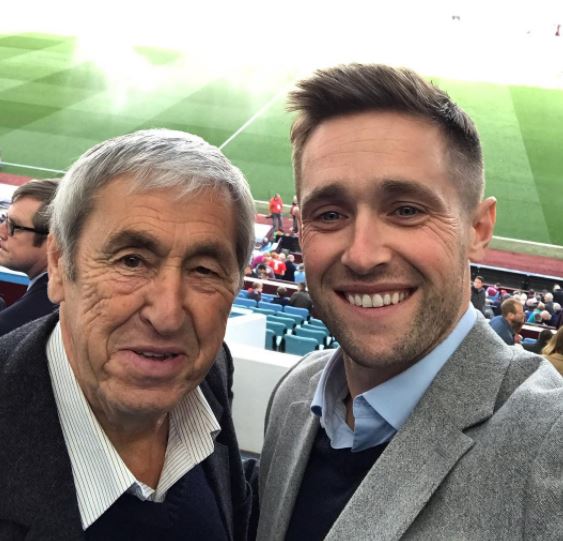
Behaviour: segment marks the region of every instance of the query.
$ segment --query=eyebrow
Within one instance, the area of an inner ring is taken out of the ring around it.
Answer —
[[[104,247],[104,252],[107,254],[111,254],[125,248],[134,248],[146,250],[158,254],[160,253],[159,246],[154,237],[148,233],[141,233],[136,231],[124,230],[111,237]]]
[[[420,201],[425,201],[433,207],[443,207],[444,203],[442,199],[434,193],[434,191],[419,182],[403,179],[385,179],[374,186],[374,192],[370,194],[366,194],[366,198],[370,198],[376,196],[383,201],[399,197],[406,197],[413,198]],[[338,201],[345,202],[351,198],[350,192],[337,181],[316,188],[303,198],[302,211],[305,215],[307,211],[308,207],[324,201]]]
[[[333,182],[314,189],[307,195],[303,198],[302,205],[302,213],[306,213],[309,207],[326,200],[326,201],[343,200],[348,198],[347,190],[341,186],[338,182]]]
[[[149,233],[128,230],[124,230],[111,237],[105,247],[104,252],[109,255],[125,248],[133,248],[145,250],[153,253],[160,257],[164,257],[165,253],[157,239]],[[225,247],[222,243],[211,241],[200,244],[189,246],[184,256],[184,260],[194,257],[210,257],[215,259],[221,264],[229,259],[232,255]]]
[[[381,184],[380,189],[383,198],[408,197],[428,202],[432,207],[443,207],[445,202],[432,190],[426,186],[414,181],[409,180],[391,179],[386,179]]]

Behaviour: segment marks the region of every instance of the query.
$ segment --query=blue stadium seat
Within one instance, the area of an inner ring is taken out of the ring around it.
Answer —
[[[276,313],[275,311],[267,309],[259,308],[253,308],[253,311],[257,313],[260,313],[266,315],[275,315]]]
[[[304,320],[302,316],[299,316],[294,314],[290,314],[284,311],[280,312],[279,312],[275,315],[278,317],[282,317],[287,319],[291,319],[293,322],[293,328],[297,325],[301,325],[302,324]]]
[[[318,348],[318,344],[316,340],[312,338],[302,337],[289,334],[284,336],[282,344],[282,348],[286,353],[303,356]]]
[[[277,336],[283,336],[286,332],[286,327],[283,323],[279,322],[275,322],[267,319],[266,324],[266,328],[272,330],[276,335]]]
[[[269,350],[276,351],[277,349],[276,336],[273,330],[267,328],[266,330],[265,339],[265,348]]]
[[[282,311],[282,306],[278,304],[267,302],[262,301],[258,302],[258,307],[261,308],[269,309],[278,312]]]
[[[338,341],[337,340],[333,340],[330,345],[329,348],[332,349],[336,349],[340,347],[340,345]]]
[[[240,306],[252,308],[256,308],[257,304],[256,300],[237,297],[234,302],[235,305]]]
[[[239,291],[238,296],[238,297],[243,298],[247,298],[248,296],[248,291],[244,289],[243,289]]]
[[[301,316],[304,320],[308,319],[310,314],[308,309],[304,308],[299,308],[286,305],[285,307],[284,305],[284,312]]]
[[[313,325],[326,328],[326,327],[325,323],[321,320],[316,318],[310,317],[308,323],[311,325]]]
[[[261,297],[262,301],[267,302],[271,302],[274,298],[274,294],[262,293]]]
[[[309,329],[307,325],[304,327],[298,327],[295,329],[295,333],[297,336],[301,336],[316,339],[319,345],[325,345],[326,341],[326,336],[324,332],[320,330]]]
[[[310,330],[318,332],[322,332],[325,338],[327,344],[330,341],[331,337],[329,329],[325,326],[313,325],[309,323],[311,322],[306,322],[305,324],[300,327],[303,329]]]
[[[267,318],[267,322],[270,321],[274,323],[280,324],[284,326],[285,331],[289,331],[293,330],[294,326],[294,324],[292,320],[286,318],[282,318],[274,315],[268,315]]]

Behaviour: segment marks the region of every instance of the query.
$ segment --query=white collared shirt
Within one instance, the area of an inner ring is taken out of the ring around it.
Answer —
[[[58,322],[47,343],[47,357],[52,384],[65,443],[70,458],[83,530],[92,524],[126,491],[143,500],[163,502],[167,492],[180,478],[210,455],[214,449],[214,439],[220,430],[220,426],[199,387],[184,397],[170,413],[168,441],[163,469],[156,490],[137,480],[125,464],[96,419],[74,375],[63,346],[61,330]]]

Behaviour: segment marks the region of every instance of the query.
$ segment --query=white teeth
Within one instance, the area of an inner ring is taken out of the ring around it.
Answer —
[[[365,308],[377,308],[390,305],[395,305],[403,301],[409,296],[407,292],[403,290],[399,291],[395,291],[382,294],[377,293],[372,295],[364,294],[346,294],[346,298],[351,305],[358,306]]]
[[[383,299],[381,295],[379,294],[374,294],[372,297],[372,303],[373,307],[379,307],[383,306]]]
[[[171,354],[158,354],[146,352],[139,352],[140,355],[144,357],[154,359],[163,360],[171,356]]]

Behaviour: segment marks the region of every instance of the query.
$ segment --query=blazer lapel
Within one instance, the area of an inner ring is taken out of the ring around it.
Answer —
[[[368,474],[331,529],[327,540],[342,539],[354,532],[361,538],[375,538],[386,541],[399,539],[407,530],[458,461],[474,444],[472,438],[464,433],[466,429],[488,419],[493,413],[496,398],[510,359],[507,353],[499,359],[499,348],[496,338],[481,326],[488,324],[478,321],[465,340],[440,372],[406,423],[394,438]]]
[[[268,498],[261,501],[261,513],[269,517],[268,524],[260,523],[257,539],[271,541],[284,538],[293,510],[294,503],[300,488],[301,482],[319,425],[318,419],[310,412],[310,401],[299,401],[292,403],[288,409],[285,423],[279,434],[280,441],[295,442],[291,445],[286,447],[279,446],[271,457],[271,462],[276,465],[275,470],[286,474],[266,479],[265,482],[268,486]]]

